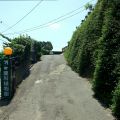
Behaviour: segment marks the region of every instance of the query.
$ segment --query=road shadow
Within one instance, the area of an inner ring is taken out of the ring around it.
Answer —
[[[111,113],[111,115],[115,118],[112,120],[120,120],[120,118],[119,118],[113,114],[110,108],[110,104],[109,104],[105,101],[104,100],[99,98],[99,97],[94,94],[93,93],[93,98],[97,100],[100,105],[106,109],[110,109]],[[109,102],[110,102],[110,101],[109,100]]]
[[[12,101],[10,100],[0,99],[0,107],[10,105],[8,104]]]
[[[94,94],[93,93],[93,98],[97,100],[100,104],[100,105],[106,109],[110,107],[109,106],[106,102],[99,98]]]
[[[13,77],[14,75],[12,82],[12,94],[11,92],[12,95],[10,99],[8,99],[0,98],[0,107],[9,105],[11,102],[11,101],[13,98],[16,92],[16,90],[20,84],[21,84],[24,79],[25,81],[25,77],[26,79],[30,74],[30,68],[34,65],[29,64],[31,63],[25,64],[26,63],[22,64],[16,67],[13,72],[14,73]]]

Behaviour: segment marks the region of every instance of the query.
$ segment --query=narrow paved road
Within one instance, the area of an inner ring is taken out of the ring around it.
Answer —
[[[64,59],[62,55],[51,55],[49,56],[43,56],[41,61],[35,64],[31,69],[31,73],[29,77],[23,81],[21,85],[20,85],[14,98],[11,103],[7,106],[1,107],[0,110],[0,119],[3,120],[56,120],[113,120],[113,118],[109,110],[102,107],[98,101],[93,98],[93,93],[91,89],[91,85],[89,83],[86,79],[81,78],[67,66]]]

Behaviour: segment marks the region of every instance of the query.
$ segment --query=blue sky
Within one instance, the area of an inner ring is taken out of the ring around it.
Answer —
[[[46,0],[47,1],[42,1],[40,5],[36,7],[37,8],[33,11],[26,17],[24,19],[11,29],[3,33],[4,34],[9,37],[12,38],[13,38],[20,35],[18,34],[11,34],[13,33],[27,29],[43,24],[59,17],[67,13],[80,7],[82,8],[75,12],[79,12],[80,10],[80,13],[72,17],[62,21],[55,23],[50,24],[45,27],[32,31],[26,32],[20,34],[27,34],[33,38],[38,41],[51,41],[53,45],[54,49],[52,50],[61,50],[65,45],[66,47],[67,43],[71,38],[74,30],[75,30],[76,26],[80,25],[81,20],[83,20],[88,11],[83,9],[85,8],[80,6],[83,6],[88,2],[91,0],[69,0],[71,1],[65,0],[57,0],[52,1]],[[0,22],[0,32],[1,32],[5,30],[14,24],[30,11],[39,1],[0,1]],[[2,42],[3,38],[0,37],[0,50],[2,47]],[[90,3],[95,4],[97,0],[94,0]]]

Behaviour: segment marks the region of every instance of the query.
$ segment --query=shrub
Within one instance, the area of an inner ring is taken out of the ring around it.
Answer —
[[[81,76],[83,76],[87,77],[88,75],[93,79],[92,84],[95,95],[96,96],[101,100],[108,105],[112,103],[113,109],[112,107],[113,111],[117,116],[119,114],[118,109],[120,109],[120,107],[117,101],[119,101],[119,94],[118,90],[120,85],[117,85],[119,80],[120,80],[120,8],[119,10],[120,4],[120,0],[98,0],[98,1],[93,11],[87,15],[87,17],[82,21],[81,25],[77,28],[73,34],[72,38],[69,43],[68,46],[67,50],[65,52],[65,56],[67,60],[69,65],[71,66],[73,70],[77,71]],[[114,94],[112,94],[112,91],[114,91]],[[113,100],[112,99],[112,95],[113,97],[114,95]]]
[[[111,106],[113,114],[119,118],[120,118],[120,80],[116,88],[115,87],[115,91],[113,93],[112,106]]]
[[[118,62],[119,63],[117,59],[119,59],[116,57],[120,55],[119,54],[118,49],[120,48],[120,44],[119,40],[120,36],[120,27],[119,20],[120,14],[118,14],[119,10],[119,4],[116,4],[115,0],[110,1],[112,2],[107,2],[107,11],[106,9],[105,14],[104,23],[102,29],[102,35],[99,40],[99,47],[100,45],[98,52],[98,58],[96,64],[95,73],[94,71],[93,85],[93,89],[95,93],[95,95],[104,101],[108,104],[111,102],[112,94],[111,94],[115,87],[117,82],[118,82],[117,76],[118,74],[116,70],[115,71]]]

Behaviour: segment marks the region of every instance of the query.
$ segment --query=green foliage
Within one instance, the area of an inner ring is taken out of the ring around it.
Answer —
[[[42,42],[36,41],[37,40],[32,40],[31,49],[31,61],[34,62],[39,61],[42,53],[41,47],[42,49],[41,45],[42,47]]]
[[[2,52],[0,52],[0,58],[2,58],[4,56]]]
[[[50,44],[52,43],[48,41],[46,42],[42,42],[44,43],[43,48],[44,49],[48,50],[52,50],[53,48],[52,44]]]
[[[13,55],[11,55],[15,57],[18,56],[19,57],[21,62],[24,61],[25,61],[29,60],[30,56],[31,43],[32,41],[30,37],[28,36],[23,36],[25,35],[17,37],[13,39],[12,39],[10,43],[7,43],[4,47],[8,46],[12,48],[13,50]]]
[[[51,53],[50,52],[53,48],[52,43],[48,41],[46,42],[42,41],[44,42],[41,42],[41,51],[43,55],[47,55]]]
[[[112,105],[111,106],[112,111],[116,117],[120,118],[120,80],[116,88],[115,87],[115,91],[113,93]]]
[[[93,12],[90,14],[88,14],[88,16],[84,21],[76,30],[73,34],[72,38],[68,46],[68,50],[67,48],[65,55],[68,61],[68,64],[72,66],[71,67],[81,75],[83,76],[85,75],[92,76],[93,74],[94,68],[95,70],[96,59],[95,54],[96,56],[96,48],[98,47],[98,43],[97,42],[99,38],[101,35],[101,28],[102,28],[104,12],[102,12],[106,9],[105,5],[106,6],[104,0],[102,5],[99,1],[95,8]]]
[[[93,11],[88,13],[88,14],[83,21],[82,21],[80,26],[76,28],[75,32],[74,32],[70,42],[69,43],[67,48],[65,51],[65,57],[68,63],[72,68],[74,70],[78,72],[81,76],[90,77],[93,79],[92,83],[95,94],[98,98],[108,105],[113,104],[113,112],[118,115],[119,114],[118,109],[119,108],[120,110],[120,107],[117,101],[120,96],[119,97],[120,92],[115,93],[117,92],[115,91],[119,91],[118,82],[120,79],[120,21],[119,23],[120,17],[120,11],[119,7],[120,5],[120,1],[118,0],[98,0],[98,1]],[[117,100],[115,97],[117,93]],[[88,8],[89,6],[90,5],[85,6]],[[112,92],[113,90],[114,94],[113,96]]]
[[[23,60],[24,62],[27,61],[25,62],[32,60],[30,61],[35,62],[39,60],[40,60],[41,55],[44,54],[49,54],[50,52],[53,48],[52,43],[48,41],[49,42],[39,42],[31,38],[30,36],[26,35],[27,36],[23,35],[20,35],[20,36],[13,39],[10,39],[7,37],[3,35],[0,35],[3,37],[7,39],[8,40],[9,40],[9,43],[4,43],[4,47],[7,47],[8,46],[12,48],[13,50],[13,55],[11,56],[18,57],[19,57],[22,64]]]
[[[116,67],[117,65],[120,61],[118,61],[118,56],[120,55],[118,51],[119,47],[120,49],[120,44],[119,40],[120,36],[120,26],[118,18],[120,17],[117,13],[118,13],[118,5],[120,4],[115,4],[114,0],[110,2],[108,2],[107,10],[105,12],[105,16],[102,31],[102,35],[99,40],[99,45],[100,47],[98,51],[98,59],[96,65],[94,76],[93,86],[93,90],[94,90],[96,95],[108,103],[112,102],[110,101],[112,97],[111,94],[113,90],[116,85],[117,82],[118,84],[118,78],[117,80],[118,72],[117,74]]]
[[[66,51],[65,55],[68,61],[68,64],[72,66],[71,67],[75,70],[77,69],[74,69],[78,66],[77,65],[76,61],[74,61],[76,56],[77,56],[78,48],[79,47],[79,43],[76,42],[79,40],[78,35],[79,32],[76,30],[73,35],[71,40],[68,45],[68,49]],[[78,27],[78,29],[79,29],[79,28]]]
[[[7,37],[0,33],[0,36],[6,39],[10,42],[11,42],[11,39]]]
[[[34,45],[35,43],[35,49],[34,47],[36,56],[37,61],[40,60],[41,54],[41,42],[35,41]]]
[[[88,8],[91,12],[93,9],[93,5],[89,3],[88,2],[85,6],[86,11]]]

